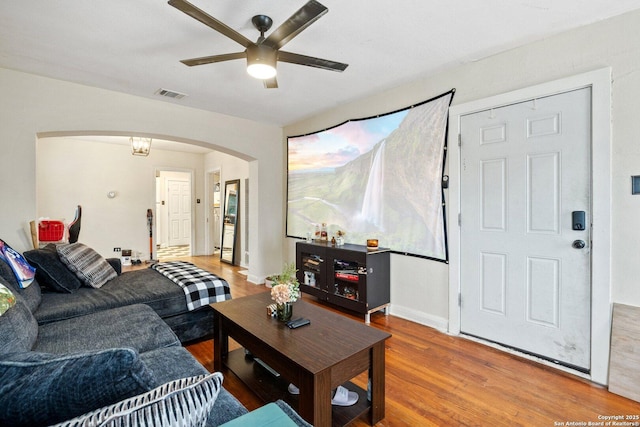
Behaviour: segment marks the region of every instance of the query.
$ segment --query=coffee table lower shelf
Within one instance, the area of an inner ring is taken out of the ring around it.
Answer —
[[[266,403],[280,399],[285,401],[294,409],[298,409],[298,396],[290,394],[287,389],[289,384],[284,378],[275,376],[254,361],[252,357],[246,355],[243,348],[229,352],[225,365],[250,389],[262,400]],[[348,407],[332,406],[332,423],[334,427],[346,425],[369,411],[371,405],[367,398],[367,391],[351,382],[347,382],[343,385],[350,390],[358,393],[359,397],[357,404]],[[332,396],[327,396],[328,400]]]

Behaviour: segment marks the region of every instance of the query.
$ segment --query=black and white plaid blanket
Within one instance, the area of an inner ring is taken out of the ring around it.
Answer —
[[[222,279],[215,275],[198,267],[191,263],[183,261],[171,261],[152,265],[151,268],[157,271],[173,281],[184,289],[186,297],[188,310],[192,311],[198,308],[211,303],[220,302],[231,299],[230,288],[226,280]]]

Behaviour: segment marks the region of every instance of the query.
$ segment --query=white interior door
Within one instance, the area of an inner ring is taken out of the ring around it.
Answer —
[[[460,332],[506,345],[584,370],[590,370],[591,286],[590,282],[591,164],[590,151],[591,141],[590,87],[469,115],[461,116],[461,209],[461,282]],[[584,211],[586,215],[585,230],[573,230],[572,211]]]
[[[168,242],[169,246],[190,245],[191,217],[191,199],[190,180],[167,179],[168,220],[169,236]]]

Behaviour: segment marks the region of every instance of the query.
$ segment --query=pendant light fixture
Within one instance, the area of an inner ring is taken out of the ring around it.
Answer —
[[[133,155],[144,156],[148,156],[150,152],[150,148],[152,140],[151,138],[138,138],[130,137],[131,150]]]

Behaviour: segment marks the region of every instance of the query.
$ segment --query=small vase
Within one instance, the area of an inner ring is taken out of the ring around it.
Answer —
[[[282,304],[277,304],[277,310],[276,308],[277,315],[277,319],[280,321],[284,322],[289,321],[292,317],[293,309],[293,305],[290,301],[286,303]]]

